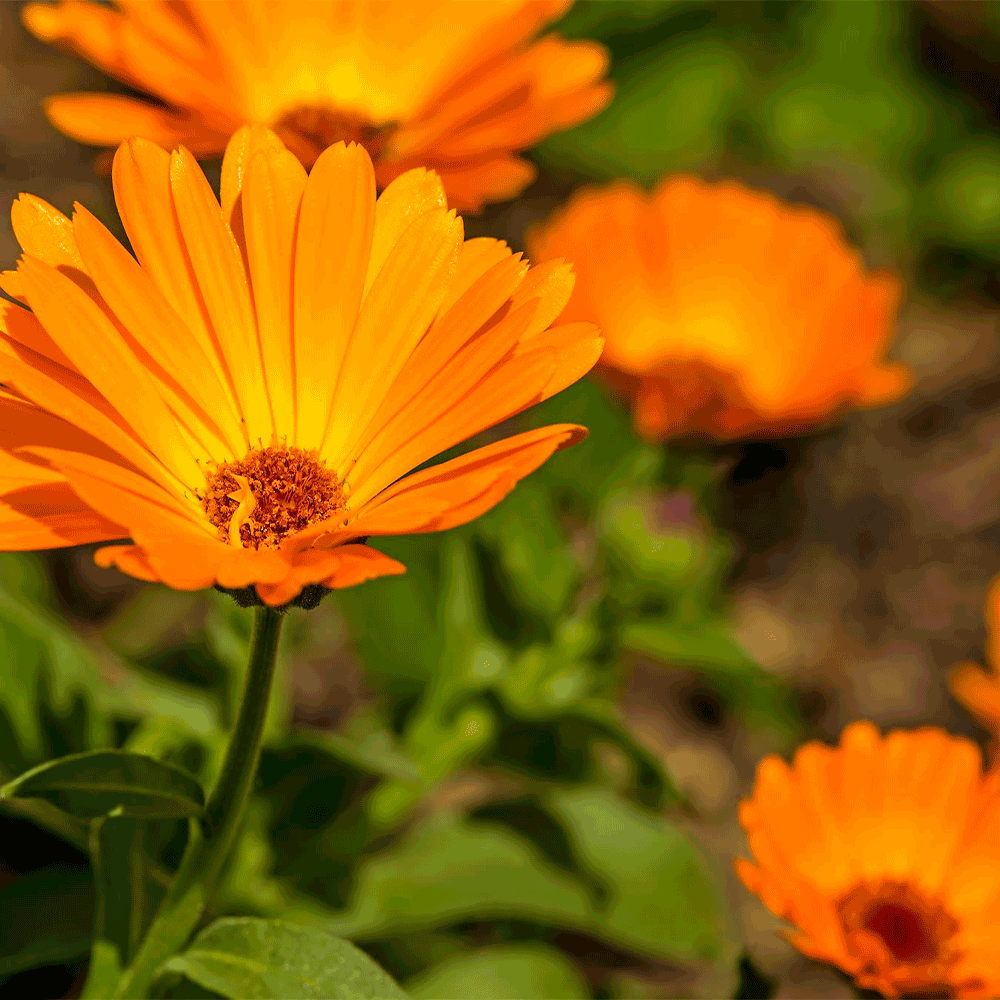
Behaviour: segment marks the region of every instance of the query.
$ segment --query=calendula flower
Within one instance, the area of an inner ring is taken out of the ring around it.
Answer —
[[[954,665],[948,672],[948,683],[952,694],[993,736],[992,752],[995,760],[1000,742],[1000,675],[997,671],[1000,666],[1000,576],[991,583],[987,599],[985,613],[988,635],[986,650],[987,670],[973,662],[964,662]]]
[[[380,187],[414,166],[432,167],[441,175],[452,207],[477,210],[484,202],[512,198],[534,178],[534,166],[515,154],[549,135],[593,116],[609,102],[613,87],[603,79],[608,65],[606,49],[591,41],[567,42],[552,34],[533,41],[541,28],[565,12],[571,0],[223,0],[119,2],[116,6],[66,0],[56,4],[31,3],[24,8],[23,21],[38,38],[66,46],[114,77],[156,99],[156,103],[110,94],[71,94],[52,97],[46,106],[52,122],[70,137],[93,145],[112,146],[136,134],[168,147],[184,142],[198,157],[217,157],[237,128],[248,122],[269,125],[308,168],[327,146],[341,140],[362,142],[371,153]]]
[[[1000,993],[1000,799],[996,775],[983,775],[979,750],[972,742],[935,728],[893,732],[883,739],[872,723],[860,722],[847,726],[836,749],[814,741],[798,749],[791,767],[775,756],[760,763],[752,798],[741,803],[739,816],[755,863],[739,858],[735,867],[744,884],[775,913],[795,926],[786,936],[803,954],[841,968],[863,988],[877,990],[886,996],[997,997]]]
[[[116,152],[112,173],[118,210],[136,256],[132,256],[91,213],[77,204],[72,221],[38,198],[22,195],[11,211],[14,229],[24,251],[16,273],[4,272],[3,287],[31,308],[5,302],[0,320],[2,492],[0,549],[34,549],[130,537],[135,543],[98,549],[96,561],[179,589],[255,587],[264,603],[283,606],[305,586],[343,587],[404,568],[358,538],[439,530],[468,521],[491,507],[556,450],[582,438],[584,428],[560,424],[521,434],[407,476],[437,454],[564,388],[592,367],[602,347],[595,327],[579,323],[549,328],[572,291],[571,268],[561,263],[532,268],[497,239],[463,240],[462,219],[448,211],[439,177],[419,168],[393,181],[376,201],[373,165],[362,145],[338,143],[321,154],[309,175],[272,132],[255,126],[236,133],[223,159],[221,207],[192,154],[131,139]]]
[[[600,371],[633,401],[636,429],[649,440],[689,434],[719,439],[785,435],[825,421],[846,407],[881,405],[905,393],[911,381],[904,369],[880,361],[890,336],[901,287],[898,280],[886,274],[866,274],[859,256],[845,244],[835,220],[817,211],[782,204],[777,198],[733,182],[713,184],[682,176],[664,179],[650,197],[628,181],[579,192],[544,224],[528,232],[527,249],[539,261],[564,255],[573,260],[579,278],[564,318],[599,322],[607,339]]]

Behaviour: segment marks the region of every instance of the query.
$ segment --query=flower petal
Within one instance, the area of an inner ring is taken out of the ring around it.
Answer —
[[[0,546],[6,551],[26,551],[79,545],[125,537],[127,531],[87,506],[66,482],[49,482],[24,487],[5,493],[0,500]]]
[[[329,588],[340,589],[357,585],[368,580],[388,575],[397,575],[405,572],[405,565],[364,544],[349,544],[330,549],[312,549],[301,552],[293,557],[288,575],[279,583],[258,583],[257,592],[264,603],[275,607],[288,603],[296,597],[304,586],[320,583]]]
[[[188,151],[182,149],[171,155],[170,184],[179,225],[205,306],[235,388],[246,423],[246,433],[250,441],[270,440],[275,429],[264,383],[260,376],[262,361],[254,311],[240,250],[222,214],[221,208],[199,166]]]
[[[323,440],[336,387],[350,377],[343,366],[358,315],[373,238],[375,214],[375,180],[370,158],[362,146],[339,143],[326,150],[316,161],[305,187],[296,242],[294,292],[294,365],[296,384],[296,443],[303,448],[318,448]]]
[[[267,388],[278,436],[294,434],[296,392],[293,362],[292,324],[294,251],[299,209],[307,173],[288,150],[272,148],[257,153],[247,166],[242,188],[243,222]],[[325,367],[313,361],[309,368],[330,374]]]
[[[332,468],[338,468],[351,453],[367,422],[366,418],[382,403],[395,378],[432,322],[449,286],[463,239],[463,220],[440,208],[417,217],[396,243],[366,297],[346,351],[337,386],[331,425],[322,451]]]
[[[376,202],[374,230],[370,258],[364,285],[364,295],[366,295],[400,236],[418,216],[437,208],[447,209],[447,201],[441,179],[435,172],[419,167],[408,171],[388,183]]]
[[[19,269],[31,307],[46,330],[76,367],[134,430],[163,464],[188,486],[200,484],[203,474],[193,455],[184,445],[176,421],[156,389],[146,369],[140,364],[102,308],[73,282],[59,271],[31,256],[20,261]]]
[[[170,156],[163,150],[146,140],[134,139],[123,144],[114,157],[112,175],[116,204],[132,248],[144,270],[180,317],[204,356],[208,357],[216,374],[216,381],[224,387],[225,399],[232,416],[226,418],[226,424],[236,421],[245,444],[249,440],[235,392],[231,375],[224,362],[218,339],[208,321],[201,293],[192,273],[192,267],[178,223],[170,187]]]

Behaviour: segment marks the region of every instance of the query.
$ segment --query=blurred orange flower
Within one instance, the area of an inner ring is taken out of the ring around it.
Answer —
[[[227,148],[222,171],[222,206],[189,151],[169,153],[142,139],[130,140],[117,151],[112,172],[117,206],[138,262],[93,215],[78,205],[72,221],[38,198],[22,195],[12,208],[13,227],[24,251],[16,272],[4,272],[1,285],[33,310],[7,302],[0,309],[0,481],[0,549],[33,549],[131,537],[136,544],[99,549],[97,562],[181,589],[249,587],[270,606],[288,603],[307,585],[342,587],[404,568],[358,540],[368,536],[433,531],[464,523],[490,508],[553,453],[587,433],[576,425],[554,425],[509,438],[406,477],[407,473],[445,450],[564,388],[590,369],[602,349],[596,328],[582,323],[549,328],[572,292],[572,273],[562,262],[532,269],[497,239],[463,240],[463,221],[448,209],[438,175],[418,168],[394,180],[376,201],[373,165],[362,145],[338,143],[320,155],[309,175],[274,134],[259,126],[240,129]]]
[[[117,9],[97,3],[62,0],[58,4],[28,3],[23,22],[38,38],[66,46],[117,79],[156,98],[156,104],[121,95],[83,93],[52,96],[46,106],[52,122],[73,139],[110,147],[136,134],[168,147],[184,142],[199,158],[220,155],[233,131],[247,122],[269,125],[308,168],[323,149],[340,140],[363,142],[373,159],[380,188],[411,167],[426,166],[439,172],[453,207],[478,210],[484,202],[512,198],[534,178],[535,168],[514,153],[598,113],[610,100],[613,86],[603,79],[609,62],[605,48],[591,41],[567,42],[552,34],[532,42],[539,30],[566,10],[572,0],[348,0],[180,0],[118,0]]]
[[[1000,742],[1000,653],[1000,576],[991,583],[986,603],[985,614],[988,633],[986,652],[987,670],[972,662],[963,662],[955,665],[948,671],[948,683],[952,694],[994,737],[992,752],[995,759]]]
[[[911,379],[903,369],[880,360],[890,338],[902,285],[890,275],[865,273],[859,256],[846,245],[835,220],[812,209],[784,205],[776,198],[731,181],[712,185],[684,175],[663,180],[650,197],[628,181],[579,192],[547,221],[527,234],[528,253],[537,261],[563,256],[574,261],[578,280],[564,319],[599,322],[608,341],[599,370],[633,401],[636,429],[649,440],[689,434],[719,439],[785,435],[824,421],[846,407],[879,405],[905,394]]]
[[[741,803],[739,814],[755,863],[739,858],[735,867],[744,884],[775,913],[796,926],[785,935],[805,955],[838,966],[863,988],[877,990],[887,996],[996,997],[1000,992],[1000,804],[996,775],[983,775],[979,750],[973,743],[935,728],[894,732],[883,738],[870,722],[848,725],[836,749],[814,741],[798,749],[791,767],[775,756],[760,762],[752,798]]]

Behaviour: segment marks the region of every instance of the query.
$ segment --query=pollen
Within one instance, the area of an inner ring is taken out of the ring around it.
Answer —
[[[221,463],[208,477],[202,504],[208,518],[218,529],[220,538],[235,546],[250,548],[277,548],[285,537],[310,525],[334,516],[345,508],[342,486],[335,475],[318,460],[315,452],[292,446],[273,446],[252,449],[239,461]]]

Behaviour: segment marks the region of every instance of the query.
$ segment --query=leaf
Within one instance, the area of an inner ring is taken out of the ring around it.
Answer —
[[[661,817],[639,811],[606,789],[584,788],[552,792],[544,804],[567,830],[578,863],[607,885],[610,897],[603,918],[604,932],[617,940],[629,941],[635,949],[645,954],[655,947],[658,956],[676,961],[699,962],[715,960],[723,950],[723,896],[710,876],[704,861],[687,837]]]
[[[581,860],[591,872],[586,883],[546,860],[532,841],[496,824],[462,822],[446,816],[425,822],[390,851],[362,862],[357,870],[352,905],[325,926],[332,933],[359,940],[383,939],[475,920],[518,920],[580,932],[654,960],[701,960],[714,954],[719,938],[711,920],[718,918],[719,903],[691,845],[670,826],[659,826],[625,804],[610,817],[623,823],[623,841],[614,841],[614,830],[604,831],[577,820],[575,800],[556,800],[555,817],[566,824]],[[591,891],[595,877],[610,887],[611,907],[598,906]],[[637,851],[637,863],[618,857],[625,849]],[[611,856],[604,865],[594,859],[602,851]],[[594,843],[600,833],[608,834],[596,850]],[[675,877],[691,880],[688,884],[673,884]],[[687,906],[692,911],[682,920],[678,916]],[[659,866],[648,871],[642,864]]]
[[[204,807],[204,794],[197,780],[181,769],[148,756],[120,751],[94,751],[61,758],[38,766],[0,788],[0,798],[43,798],[72,815],[84,818],[123,816],[138,818],[179,818],[198,816]]]
[[[469,1000],[543,1000],[587,997],[590,991],[585,981],[572,963],[558,950],[539,942],[523,944],[498,945],[451,957],[406,983],[407,991],[416,1000],[436,1000],[443,997],[460,997]]]
[[[262,1000],[266,998],[328,998],[332,1000],[367,1000],[371,998],[406,1000],[407,996],[392,979],[358,948],[316,927],[301,927],[283,921],[248,918],[220,919],[198,935],[187,951],[168,960],[161,968],[159,975],[181,975],[201,986],[235,1000]]]
[[[31,968],[66,963],[86,955],[90,947],[94,902],[93,886],[87,869],[61,865],[56,865],[36,870],[18,878],[0,890],[0,979]]]
[[[149,898],[144,841],[144,822],[129,818],[114,817],[96,821],[92,825],[90,840],[98,903],[95,918],[95,938],[111,945],[117,950],[121,968],[129,963],[152,917],[151,909],[154,901]]]

